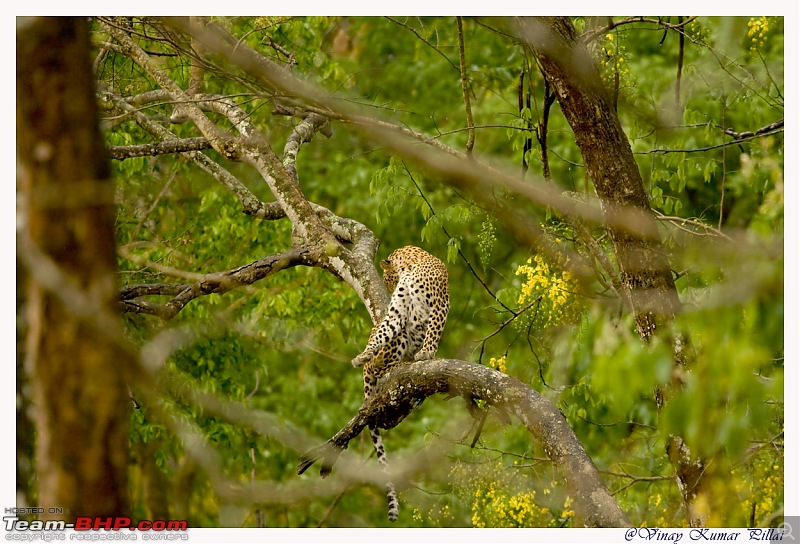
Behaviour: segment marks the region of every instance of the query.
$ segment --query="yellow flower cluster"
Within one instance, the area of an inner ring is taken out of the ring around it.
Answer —
[[[449,504],[433,504],[427,512],[423,512],[421,508],[414,508],[412,512],[412,520],[419,525],[448,526],[452,524],[455,519],[454,514]]]
[[[563,509],[560,516],[562,519],[571,518],[575,517],[575,511],[570,508],[573,501],[571,497],[568,496],[565,501]]]
[[[545,325],[558,322],[563,315],[565,309],[572,300],[572,294],[574,290],[574,282],[570,273],[566,271],[559,272],[550,270],[550,266],[541,256],[537,255],[528,259],[526,264],[517,268],[516,275],[524,275],[525,279],[521,287],[521,292],[517,302],[521,305],[540,296],[545,310],[549,310]]]
[[[624,54],[625,49],[623,45],[616,40],[614,34],[606,34],[605,40],[600,49],[600,55],[599,62],[601,70],[601,76],[605,84],[609,86],[613,86],[615,79],[615,74],[618,73],[620,78],[630,75],[630,70],[627,66]]]
[[[647,505],[641,514],[642,520],[638,527],[651,527],[655,528],[664,527],[687,527],[686,516],[676,515],[673,501],[677,500],[677,496],[673,497],[669,495],[665,496],[658,492],[649,495],[647,501]]]
[[[506,374],[507,369],[506,364],[506,354],[501,357],[497,358],[491,358],[489,362],[490,367]]]
[[[782,451],[776,456],[772,449],[764,448],[751,463],[740,466],[733,470],[731,475],[734,483],[734,490],[742,499],[742,510],[747,520],[752,514],[754,522],[753,526],[758,526],[777,511],[783,508],[784,502],[784,468],[781,461]]]
[[[767,17],[762,16],[760,17],[752,17],[748,22],[748,30],[747,35],[751,41],[750,49],[751,53],[755,52],[766,44],[769,27],[769,21]]]
[[[780,502],[780,495],[783,489],[783,474],[778,465],[774,465],[772,473],[761,481],[760,489],[758,491],[759,499],[756,501],[755,514],[755,520],[761,520],[773,513],[777,508]]]
[[[693,20],[689,26],[686,29],[687,36],[691,39],[700,43],[707,43],[707,42],[711,35],[711,29],[703,25],[698,17],[689,17]]]
[[[491,482],[486,490],[478,488],[475,493],[475,499],[472,506],[472,525],[479,528],[488,527],[540,527],[547,526],[549,519],[549,508],[538,506],[535,501],[536,492],[532,491],[514,494],[509,496],[498,491],[496,482]]]

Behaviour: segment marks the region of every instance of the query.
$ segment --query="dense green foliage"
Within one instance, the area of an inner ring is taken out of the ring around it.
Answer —
[[[334,122],[332,138],[317,137],[299,151],[298,174],[307,199],[368,225],[381,241],[380,258],[404,244],[420,245],[449,263],[452,309],[438,354],[491,365],[520,379],[557,402],[634,525],[682,526],[687,516],[664,449],[669,433],[682,434],[693,451],[709,459],[709,524],[754,527],[783,506],[783,137],[778,129],[733,144],[724,131],[753,132],[783,118],[783,22],[772,18],[696,18],[685,26],[679,98],[675,98],[680,33],[655,22],[632,22],[601,33],[588,44],[607,83],[616,90],[619,112],[656,213],[685,309],[673,325],[689,337],[696,359],[663,409],[658,410],[653,393],[676,373],[670,345],[642,345],[630,316],[600,273],[590,295],[579,294],[564,267],[518,244],[503,221],[459,191],[361,137],[346,124]],[[348,362],[364,346],[372,324],[356,293],[320,268],[294,268],[242,289],[193,301],[168,324],[148,315],[126,314],[129,337],[141,347],[168,346],[165,380],[261,409],[322,441],[339,429],[361,405],[361,375]],[[133,411],[133,495],[140,517],[152,513],[152,480],[195,526],[385,526],[385,498],[379,486],[353,485],[340,495],[326,493],[315,472],[295,475],[298,451],[241,425],[207,415],[193,402],[171,393],[162,406],[186,428],[198,432],[218,455],[218,475],[203,470],[184,439],[147,404]],[[294,72],[319,84],[336,97],[370,105],[376,115],[462,150],[467,140],[455,18],[260,18],[218,20],[256,49],[284,63],[291,52]],[[400,526],[573,526],[571,503],[543,450],[520,425],[491,413],[474,448],[472,421],[460,400],[433,398],[386,436],[390,459],[412,459],[421,451],[436,452],[436,461],[401,492]],[[292,246],[289,221],[261,221],[245,215],[232,193],[179,156],[116,161],[121,284],[186,281],[179,277],[228,270]],[[533,56],[493,20],[464,20],[464,44],[476,130],[475,155],[519,172],[526,139],[533,138],[526,180],[542,184],[542,153],[532,128],[542,121],[544,84]],[[271,115],[272,104],[245,79],[209,69],[205,92],[231,95],[253,118],[279,154],[295,120]],[[565,191],[593,194],[572,133],[555,102],[549,116],[547,157],[553,183]],[[212,482],[220,475],[241,483],[266,479],[293,491],[300,484],[321,485],[319,497],[252,504],[218,499]],[[98,78],[128,96],[158,87],[124,56],[110,52],[98,66]],[[571,226],[547,209],[525,206],[526,218],[563,247],[588,253]],[[262,201],[274,200],[256,172],[206,151],[237,175]],[[151,138],[130,120],[108,129],[108,145],[133,145]],[[162,56],[162,67],[185,86],[190,71],[184,56]],[[367,436],[349,448],[375,464]],[[135,35],[147,51],[172,53],[170,46]],[[615,261],[602,227],[591,232],[611,262]],[[607,20],[575,19],[577,29],[589,33]],[[171,128],[183,137],[198,135],[189,123]],[[147,115],[169,117],[169,105],[148,108]],[[157,471],[147,472],[140,456],[155,456]],[[518,97],[530,92],[530,105],[520,110]]]

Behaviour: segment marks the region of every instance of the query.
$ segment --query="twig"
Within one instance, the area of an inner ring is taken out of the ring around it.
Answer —
[[[530,461],[547,462],[552,460],[548,457],[534,457],[527,455],[488,447],[484,446],[478,446],[474,448],[474,449],[498,453],[504,456],[511,456]]]
[[[673,475],[665,476],[638,476],[632,475],[627,472],[616,472],[608,470],[599,469],[599,473],[607,474],[616,477],[630,479],[630,481],[612,492],[612,495],[616,495],[638,483],[644,482],[647,483],[651,483],[661,481],[669,481],[675,478]]]
[[[466,151],[467,155],[471,155],[474,147],[475,135],[474,124],[471,106],[469,96],[469,86],[467,76],[465,54],[462,17],[456,16],[458,32],[459,53],[461,81],[468,131],[468,140],[466,146]]]
[[[507,326],[517,318],[541,300],[542,295],[540,295],[534,299],[525,306],[515,311],[509,309],[513,315],[504,321],[496,330],[479,340],[480,343],[484,343],[491,338],[498,334]]]
[[[635,155],[664,154],[675,153],[691,153],[702,152],[727,147],[734,145],[738,145],[744,142],[757,138],[765,136],[770,136],[784,131],[781,123],[780,128],[776,128],[767,132],[760,133],[749,136],[744,136],[740,139],[704,147],[691,149],[654,149],[649,151],[639,152],[634,152]]]
[[[672,216],[667,216],[656,210],[653,210],[657,220],[672,222],[675,226],[688,233],[697,236],[708,236],[712,235],[721,237],[732,243],[735,241],[722,231],[711,226],[696,220]],[[683,228],[681,225],[690,225],[704,230],[708,234],[705,234]]]
[[[550,110],[556,98],[555,94],[552,90],[548,79],[544,77],[544,99],[542,111],[542,117],[537,130],[537,139],[540,145],[542,167],[543,169],[543,177],[548,181],[552,180],[549,164],[547,141],[549,118]]]
[[[520,76],[518,84],[518,106],[520,118],[524,120],[524,110],[527,106],[528,113],[525,130],[527,134],[525,136],[522,157],[522,177],[524,178],[528,170],[528,155],[532,148],[532,141],[531,134],[534,129],[532,122],[531,94],[531,90],[524,91],[524,83],[525,73],[530,68],[523,67]],[[546,156],[542,161],[546,163]],[[539,139],[537,129],[537,141]]]
[[[625,478],[633,480],[637,482],[643,481],[644,482],[661,481],[674,479],[674,476],[670,475],[660,476],[659,475],[653,476],[637,476],[624,472],[621,473],[608,470],[598,469],[600,473],[606,474],[617,477],[621,478]]]
[[[387,16],[386,19],[410,31],[422,41],[431,48],[444,58],[452,67],[458,71],[460,71],[459,67],[452,61],[436,46],[432,44],[426,39],[422,36],[419,33],[416,29],[410,27],[406,24],[392,17]]]
[[[178,172],[173,172],[167,180],[159,193],[142,216],[135,228],[129,239],[135,241],[141,228],[146,220],[169,189],[177,173]]]
[[[317,528],[321,528],[330,515],[333,511],[336,506],[341,500],[344,496],[347,491],[348,491],[350,487],[349,485],[342,488],[340,492],[339,492],[323,514],[316,526]]]
[[[784,127],[784,119],[779,119],[781,120],[769,124],[756,130],[757,131],[736,132],[729,128],[724,128],[723,133],[732,137],[736,140],[741,140],[756,137],[776,130]]]

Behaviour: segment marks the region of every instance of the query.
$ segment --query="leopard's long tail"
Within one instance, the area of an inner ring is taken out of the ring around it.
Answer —
[[[370,428],[369,431],[372,442],[377,455],[377,458],[383,470],[387,475],[387,479],[385,485],[388,503],[388,519],[393,522],[397,520],[399,513],[399,503],[397,493],[393,483],[389,477],[389,471],[387,458],[385,449],[381,435],[377,429]]]
[[[379,462],[383,471],[386,475],[386,481],[385,485],[388,504],[388,519],[393,522],[397,520],[399,513],[399,503],[397,493],[389,474],[389,468],[385,449],[381,435],[377,428],[369,427],[369,433]],[[380,375],[384,373],[390,365],[384,358],[385,352],[385,348],[380,350],[376,356],[366,363],[363,369],[363,388],[365,401],[370,398],[373,389],[376,385]]]

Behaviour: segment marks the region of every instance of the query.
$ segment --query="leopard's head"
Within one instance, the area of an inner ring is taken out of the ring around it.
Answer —
[[[420,248],[413,246],[405,246],[394,251],[384,260],[380,262],[381,267],[383,270],[383,279],[390,293],[394,291],[399,280],[400,273],[406,270],[430,257],[430,254]]]

